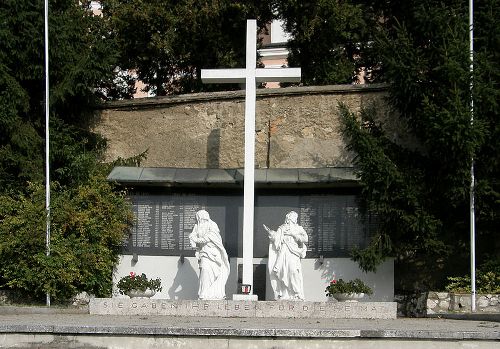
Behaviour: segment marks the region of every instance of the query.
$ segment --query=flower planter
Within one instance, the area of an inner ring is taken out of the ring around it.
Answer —
[[[340,302],[357,302],[364,297],[365,294],[363,293],[336,293],[332,295],[332,296]]]
[[[149,298],[155,295],[156,293],[157,292],[149,289],[144,290],[146,291],[140,290],[131,290],[125,293],[131,298]]]

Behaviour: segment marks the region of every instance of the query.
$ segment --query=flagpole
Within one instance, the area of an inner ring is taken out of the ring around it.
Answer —
[[[46,204],[45,208],[46,214],[46,256],[50,256],[50,182],[49,145],[49,69],[49,49],[48,6],[48,0],[44,0],[44,18],[45,50],[45,147],[46,181]],[[50,293],[46,292],[46,304],[49,308],[51,302]]]
[[[475,248],[475,185],[474,162],[474,158],[472,157],[470,172],[471,179],[470,186],[470,249],[471,285],[471,312],[476,312],[476,281]],[[474,120],[473,86],[474,56],[474,50],[473,41],[474,37],[473,32],[473,0],[469,0],[469,30],[470,52],[470,94],[471,98],[470,105],[470,121],[472,127]]]

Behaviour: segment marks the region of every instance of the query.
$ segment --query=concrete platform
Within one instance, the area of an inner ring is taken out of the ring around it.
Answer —
[[[131,348],[244,349],[248,348],[281,349],[335,348],[378,349],[406,348],[411,349],[447,349],[464,348],[491,349],[500,348],[500,322],[438,319],[409,319],[405,318],[384,320],[352,319],[325,319],[309,318],[305,319],[265,318],[229,318],[197,317],[92,315],[69,311],[61,312],[56,309],[42,310],[46,308],[24,308],[0,307],[0,348],[120,348],[127,349]]]
[[[397,306],[396,302],[316,302],[294,301],[241,301],[229,300],[213,301],[191,300],[172,300],[137,298],[95,298],[90,300],[89,309],[91,315],[145,315],[184,316],[218,317],[253,318],[325,318],[338,319],[342,318],[371,319],[396,319]]]

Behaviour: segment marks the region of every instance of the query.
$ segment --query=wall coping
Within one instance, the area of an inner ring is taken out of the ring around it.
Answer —
[[[113,101],[107,102],[97,108],[100,109],[110,109],[114,110],[119,109],[147,109],[160,108],[180,104],[187,104],[199,102],[244,99],[245,95],[245,90],[232,91],[207,92],[169,96],[151,97]],[[303,95],[328,94],[353,94],[362,92],[369,93],[382,92],[387,91],[389,85],[385,84],[347,84],[345,85],[307,86],[292,87],[272,89],[257,89],[257,99]]]

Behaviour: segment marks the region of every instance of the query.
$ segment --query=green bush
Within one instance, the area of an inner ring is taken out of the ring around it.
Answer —
[[[369,286],[367,286],[361,279],[357,278],[346,282],[342,279],[336,280],[332,280],[325,290],[327,296],[332,296],[335,294],[340,294],[344,293],[349,294],[364,293],[368,295],[374,294],[372,290]]]
[[[132,219],[130,207],[125,198],[124,193],[117,193],[103,175],[94,175],[85,183],[73,189],[63,189],[55,183],[52,188],[51,209],[51,225],[50,256],[46,256],[45,238],[46,234],[45,193],[44,186],[40,183],[31,184],[26,195],[0,196],[0,271],[2,287],[6,287],[27,293],[41,299],[48,292],[57,300],[63,301],[83,291],[99,296],[110,296],[112,289],[112,271],[117,262],[121,244],[127,233]]]
[[[496,294],[500,293],[500,260],[496,259],[493,259],[480,266],[476,273],[476,290],[478,293],[489,294]],[[453,277],[448,277],[448,284],[445,289],[450,292],[463,293],[471,293],[471,278],[469,274],[465,276]]]
[[[134,272],[131,272],[130,275],[125,276],[121,278],[117,284],[118,289],[121,294],[127,294],[129,291],[134,290],[147,291],[145,290],[149,289],[156,292],[162,291],[161,282],[160,278],[148,280],[147,276],[143,273],[137,276]]]

